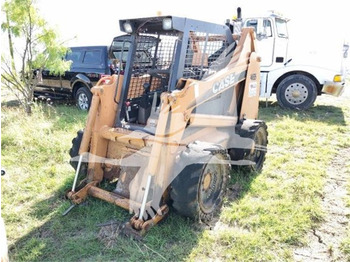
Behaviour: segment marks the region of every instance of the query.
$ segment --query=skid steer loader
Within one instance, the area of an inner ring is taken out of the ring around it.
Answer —
[[[67,195],[74,205],[80,204],[89,196],[99,198],[128,210],[134,215],[124,227],[124,231],[135,236],[142,236],[151,227],[159,222],[168,214],[170,205],[181,215],[208,222],[219,210],[222,204],[232,165],[244,165],[253,170],[261,170],[265,157],[267,141],[267,127],[263,121],[258,120],[259,84],[259,58],[255,51],[255,38],[253,29],[244,29],[238,43],[233,39],[231,30],[228,26],[171,16],[163,16],[137,19],[120,20],[120,27],[127,35],[114,39],[110,52],[117,61],[117,74],[100,80],[92,89],[93,97],[85,129],[78,132],[70,151],[72,165],[76,170],[72,189]],[[113,186],[113,191],[102,188],[100,183],[104,180],[110,181]]]

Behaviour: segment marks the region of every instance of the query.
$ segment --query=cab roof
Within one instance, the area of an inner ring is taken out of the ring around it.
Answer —
[[[155,34],[161,33],[161,34],[185,32],[194,31],[205,32],[217,34],[225,34],[228,39],[232,37],[230,29],[225,25],[216,24],[214,23],[191,19],[183,17],[169,16],[159,16],[155,17],[149,17],[129,19],[125,19],[119,20],[120,29],[122,32],[131,33],[130,31],[128,32],[125,28],[125,24],[128,23],[130,24],[132,29],[132,33],[146,33]],[[171,26],[167,28],[164,28],[163,24],[167,19],[168,25],[170,20]]]

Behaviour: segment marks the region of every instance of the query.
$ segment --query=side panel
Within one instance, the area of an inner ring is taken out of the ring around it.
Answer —
[[[42,72],[42,81],[38,82],[40,83],[40,86],[52,88],[61,88],[61,79],[59,75],[55,75],[51,74],[49,70],[44,69]]]
[[[258,117],[259,98],[260,90],[260,74],[259,59],[256,53],[252,52],[250,56],[250,61],[248,69],[246,78],[245,85],[243,100],[241,112],[240,119],[257,119]]]
[[[40,96],[47,97],[55,99],[59,98],[70,97],[70,91],[63,88],[63,86],[62,77],[58,75],[54,75],[49,72],[49,70],[43,70],[41,75],[39,76],[39,80],[38,84],[35,88],[34,92],[35,96]]]

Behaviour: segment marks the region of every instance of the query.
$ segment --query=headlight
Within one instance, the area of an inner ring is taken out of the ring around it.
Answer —
[[[168,30],[172,29],[172,19],[170,18],[164,18],[162,22],[163,31],[164,30]]]
[[[126,33],[132,33],[133,32],[133,28],[130,22],[125,22],[123,25],[124,29]]]
[[[333,79],[334,82],[343,82],[343,78],[342,75],[335,75]]]

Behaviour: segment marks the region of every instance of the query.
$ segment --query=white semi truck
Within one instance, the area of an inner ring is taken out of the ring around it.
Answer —
[[[283,108],[305,110],[312,106],[317,96],[323,94],[328,94],[338,96],[342,94],[345,84],[345,72],[344,67],[340,61],[338,68],[330,68],[326,65],[322,65],[314,61],[309,60],[306,62],[296,57],[291,56],[288,52],[288,44],[289,40],[287,26],[288,19],[271,11],[269,15],[260,17],[253,17],[242,20],[240,7],[237,10],[237,19],[233,20],[231,24],[234,33],[239,32],[242,27],[254,27],[258,41],[258,51],[261,58],[261,80],[260,97],[268,99],[274,93],[276,93],[276,97],[279,105]],[[343,55],[339,60],[346,58],[349,46],[344,44]]]

